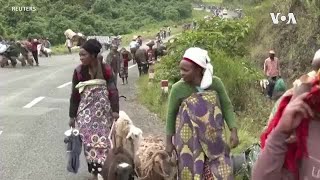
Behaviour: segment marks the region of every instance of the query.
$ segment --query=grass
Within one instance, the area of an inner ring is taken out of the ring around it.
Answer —
[[[138,100],[143,104],[151,111],[157,114],[160,119],[164,120],[166,116],[167,100],[166,96],[163,96],[160,88],[160,84],[154,84],[156,83],[149,84],[148,80],[149,82],[148,76],[145,75],[140,78],[139,79],[137,83],[139,88],[138,89]]]
[[[202,0],[203,3],[214,4],[222,4],[223,2],[223,0]]]
[[[146,26],[132,33],[128,34],[122,36],[122,44],[129,44],[131,41],[133,36],[141,35],[143,39],[155,39],[156,35],[162,27],[169,25],[171,28],[171,34],[176,34],[182,31],[182,27],[180,26],[175,27],[171,26],[175,23],[160,23],[158,24],[154,24]]]
[[[162,27],[166,26],[170,26],[171,28],[171,34],[177,34],[183,31],[182,26],[185,23],[190,23],[193,19],[197,20],[202,19],[204,18],[202,17],[211,14],[205,11],[199,11],[193,10],[192,13],[192,18],[182,20],[178,22],[172,22],[174,21],[168,22],[162,22],[157,24],[153,24],[145,26],[134,32],[129,34],[122,35],[122,44],[129,44],[132,39],[132,37],[136,35],[140,35],[145,39],[154,39],[156,35]],[[59,45],[55,46],[52,47],[52,54],[55,55],[64,54],[68,54],[68,50],[65,46],[64,43],[63,45]],[[73,50],[76,51],[78,50]]]
[[[185,23],[190,23],[193,19],[197,20],[205,18],[203,17],[210,14],[209,12],[203,11],[192,10],[192,18],[182,20],[178,22],[172,22],[174,21],[168,22],[160,22],[162,23],[148,25],[132,33],[121,36],[123,37],[122,42],[124,44],[129,44],[132,39],[133,36],[137,35],[141,35],[143,38],[144,39],[154,39],[156,35],[160,30],[162,27],[166,26],[170,26],[171,28],[171,34],[177,34],[183,31],[182,25]]]
[[[68,54],[69,52],[67,48],[64,44],[60,45],[54,46],[52,48],[52,55],[55,55]],[[79,49],[72,49],[72,52],[79,52]]]

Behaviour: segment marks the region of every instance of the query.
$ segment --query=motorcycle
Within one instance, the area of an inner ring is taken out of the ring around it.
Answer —
[[[231,156],[232,160],[234,175],[240,175],[244,176],[242,178],[247,180],[251,179],[251,174],[253,167],[254,163],[257,161],[261,148],[259,144],[257,142],[249,147],[243,152],[239,154]]]

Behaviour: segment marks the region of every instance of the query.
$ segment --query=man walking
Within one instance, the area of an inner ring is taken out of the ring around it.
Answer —
[[[281,76],[280,69],[279,61],[277,57],[275,57],[275,52],[272,50],[270,50],[269,53],[269,58],[266,59],[264,63],[264,72],[268,79],[269,83],[268,90],[268,94],[267,94],[269,98],[272,98],[273,91],[275,84],[275,83],[277,80],[277,78]]]
[[[67,37],[66,42],[65,44],[68,49],[69,53],[71,54],[72,53],[71,49],[72,47],[72,43],[70,38],[68,38]]]
[[[122,61],[121,59],[121,55],[119,51],[118,50],[118,46],[117,46],[113,44],[111,48],[111,50],[107,56],[106,58],[106,62],[105,63],[109,64],[112,68],[115,75],[115,82],[117,86],[117,80],[119,75],[121,62]]]

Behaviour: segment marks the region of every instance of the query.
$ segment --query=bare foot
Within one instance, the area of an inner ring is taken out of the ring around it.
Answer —
[[[98,180],[98,176],[94,174],[92,174],[92,176],[87,180]]]

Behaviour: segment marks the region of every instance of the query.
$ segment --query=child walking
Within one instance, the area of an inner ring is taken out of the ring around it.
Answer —
[[[133,60],[132,59],[132,57],[131,53],[124,48],[123,47],[120,51],[122,59],[121,57],[120,71],[119,75],[121,79],[122,77],[122,85],[124,85],[126,80],[126,84],[128,84],[128,65],[129,61]]]

